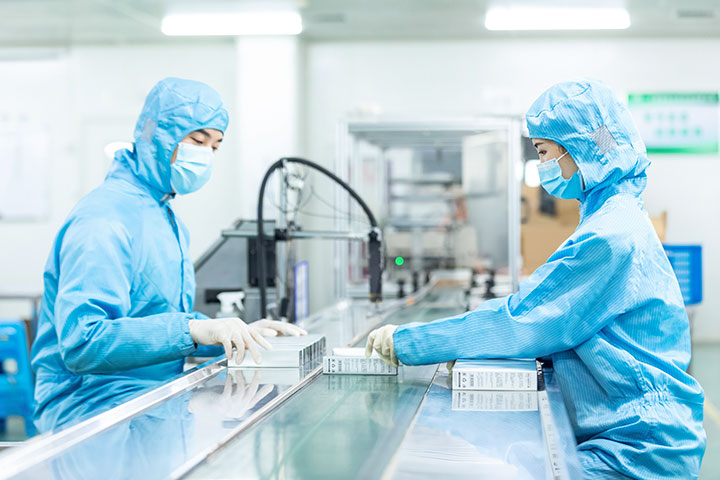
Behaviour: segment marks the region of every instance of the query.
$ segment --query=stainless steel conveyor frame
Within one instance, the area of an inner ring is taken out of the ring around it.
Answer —
[[[219,475],[236,478],[320,478],[334,468],[356,478],[361,474],[366,478],[404,478],[402,468],[397,470],[397,459],[411,448],[414,434],[433,422],[439,411],[444,411],[441,421],[456,422],[459,429],[473,419],[489,425],[485,412],[451,412],[445,378],[437,366],[405,367],[398,377],[381,379],[358,376],[343,379],[322,375],[320,365],[301,372],[291,385],[277,386],[238,418],[228,418],[222,413],[192,414],[191,446],[167,464],[167,469],[146,475],[162,478],[202,478]],[[113,432],[142,421],[147,416],[173,402],[188,400],[191,405],[198,391],[218,389],[222,377],[229,378],[224,357],[209,361],[135,397],[114,408],[53,434],[44,434],[0,455],[0,479],[51,476],[65,478],[62,473],[84,464],[82,475],[94,468],[110,470],[119,468],[122,476],[133,477],[132,465],[115,460],[126,453],[147,450],[141,437],[112,444]],[[303,324],[309,331],[326,333],[329,347],[359,344],[373,328],[384,323],[402,323],[458,313],[464,309],[464,288],[438,286],[435,280],[413,296],[385,302],[382,310],[375,310],[369,302],[342,301],[309,318]],[[574,441],[559,390],[551,381],[548,389],[553,436],[562,446],[553,453],[562,459],[563,471],[573,471],[577,462],[574,453]],[[328,459],[319,462],[307,453],[315,450],[316,440],[331,437],[341,439],[350,434],[357,443],[350,453],[338,442],[328,444]],[[547,468],[532,478],[562,479],[568,477],[553,475],[546,436],[536,436],[537,449],[547,460]],[[175,454],[172,439],[168,438],[167,448],[149,439],[157,453],[148,453],[148,465]],[[523,415],[531,436],[541,427],[538,417]],[[463,442],[473,444],[481,459],[491,454],[473,436]],[[280,435],[284,439],[267,443],[267,435]],[[507,415],[494,421],[513,422],[514,416]],[[353,432],[337,432],[343,425],[349,426]],[[510,469],[534,468],[521,465],[509,465]]]

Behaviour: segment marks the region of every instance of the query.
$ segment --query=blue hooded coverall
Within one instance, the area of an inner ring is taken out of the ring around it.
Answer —
[[[173,191],[170,184],[171,157],[178,143],[190,132],[201,129],[216,129],[224,132],[228,124],[228,114],[218,93],[204,83],[167,77],[149,92],[134,131],[134,149],[117,152],[104,183],[79,201],[59,230],[44,271],[44,290],[37,334],[32,350],[32,367],[36,374],[35,402],[35,424],[43,432],[80,419],[83,415],[109,408],[130,389],[142,389],[181,373],[185,357],[197,351],[189,332],[189,319],[206,317],[192,311],[195,289],[194,269],[188,252],[189,240],[187,229],[174,214],[168,202]]]
[[[645,147],[627,108],[618,102],[610,88],[598,81],[559,83],[542,94],[531,107],[526,117],[530,138],[549,139],[566,148],[577,164],[585,183],[580,203],[580,222],[573,234],[512,295],[483,302],[476,310],[426,324],[411,324],[398,327],[393,336],[395,352],[401,362],[410,365],[443,362],[460,358],[551,357],[578,443],[578,452],[587,478],[688,479],[697,477],[705,447],[705,433],[702,426],[704,393],[697,381],[686,373],[690,359],[689,323],[678,283],[640,198],[647,181],[645,170],[649,165]]]

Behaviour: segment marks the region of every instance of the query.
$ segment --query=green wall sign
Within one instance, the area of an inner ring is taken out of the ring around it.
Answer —
[[[720,93],[638,93],[630,94],[628,104],[649,153],[718,154],[720,126]]]

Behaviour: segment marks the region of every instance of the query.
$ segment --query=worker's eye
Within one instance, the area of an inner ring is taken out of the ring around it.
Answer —
[[[191,137],[192,140],[198,144],[202,145],[201,144],[203,143],[202,140],[196,139],[198,138]]]

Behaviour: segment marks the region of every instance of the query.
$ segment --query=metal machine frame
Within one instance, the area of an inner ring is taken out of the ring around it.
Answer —
[[[356,179],[360,177],[360,161],[355,155],[354,142],[356,136],[371,132],[389,134],[396,132],[438,132],[467,131],[468,135],[496,131],[507,133],[508,147],[507,190],[508,194],[508,263],[511,282],[513,291],[517,290],[522,261],[520,248],[521,200],[520,189],[523,164],[522,157],[522,122],[520,118],[512,116],[495,116],[464,119],[446,119],[414,121],[402,120],[363,121],[345,120],[338,123],[337,130],[335,172],[351,172],[351,185],[357,189]],[[335,298],[346,298],[349,294],[347,273],[351,262],[359,262],[360,258],[348,258],[339,251],[341,247],[336,244],[336,258],[345,264],[335,270]],[[336,228],[343,230],[349,229],[349,219],[336,219]],[[335,200],[337,204],[341,204],[343,200],[341,192],[337,192]],[[427,138],[432,142],[432,135]]]

